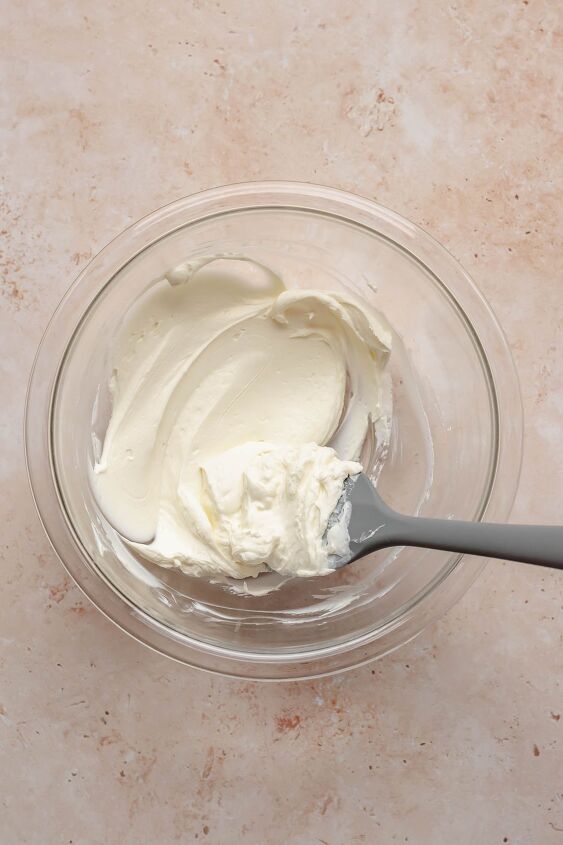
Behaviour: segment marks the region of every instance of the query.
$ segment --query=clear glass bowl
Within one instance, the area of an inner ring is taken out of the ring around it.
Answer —
[[[179,262],[214,254],[245,255],[273,267],[289,286],[350,289],[386,314],[397,334],[391,358],[394,410],[391,443],[385,456],[367,441],[363,457],[388,502],[404,512],[472,520],[507,518],[516,489],[521,459],[522,415],[518,384],[509,349],[493,313],[468,276],[444,248],[412,223],[366,199],[328,188],[298,183],[264,182],[213,189],[166,206],[130,227],[96,256],[73,284],[50,322],[38,352],[30,382],[26,411],[26,451],[31,486],[43,525],[60,559],[87,596],[113,621],[141,642],[183,663],[234,676],[261,679],[294,679],[340,671],[382,655],[412,638],[461,596],[482,568],[484,561],[440,552],[409,549],[389,549],[324,578],[288,581],[272,591],[262,577],[251,584],[212,584],[152,565],[131,553],[98,511],[87,476],[93,460],[92,429],[102,439],[110,408],[107,390],[112,336],[129,306],[150,284]]]

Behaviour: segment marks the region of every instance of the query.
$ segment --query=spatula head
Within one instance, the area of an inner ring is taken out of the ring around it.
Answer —
[[[374,551],[374,545],[377,541],[378,532],[382,533],[388,522],[389,510],[382,500],[368,477],[363,472],[346,479],[343,486],[343,493],[328,523],[327,530],[341,517],[343,509],[350,510],[348,529],[350,540],[350,547],[349,554],[341,557],[333,555],[330,562],[337,569],[363,556],[366,552],[365,545],[370,540],[370,551]],[[386,544],[382,539],[382,547]]]

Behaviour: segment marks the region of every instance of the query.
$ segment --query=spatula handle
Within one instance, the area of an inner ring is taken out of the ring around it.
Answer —
[[[415,546],[476,555],[493,558],[508,559],[538,565],[563,569],[563,527],[538,525],[510,525],[466,522],[453,520],[430,519],[393,514],[393,518],[386,523],[386,540],[395,545]]]

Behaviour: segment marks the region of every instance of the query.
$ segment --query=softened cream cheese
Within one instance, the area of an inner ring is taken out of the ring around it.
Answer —
[[[362,470],[357,460],[369,426],[387,414],[384,372],[391,344],[391,333],[383,317],[349,294],[286,288],[278,277],[264,266],[246,259],[209,259],[196,265],[182,264],[149,288],[125,317],[113,347],[112,410],[100,458],[94,467],[93,482],[98,502],[111,525],[144,557],[165,567],[176,567],[191,575],[245,578],[270,569],[286,575],[315,575],[330,572],[330,555],[344,555],[348,540],[345,516],[327,531],[327,522],[340,497],[345,478]]]

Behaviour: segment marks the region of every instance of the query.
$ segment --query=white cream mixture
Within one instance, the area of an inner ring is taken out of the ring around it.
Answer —
[[[348,541],[345,508],[340,521],[327,532],[327,521],[341,495],[344,478],[362,470],[357,460],[369,426],[387,415],[384,373],[392,336],[384,319],[347,294],[285,288],[280,279],[265,267],[245,259],[213,259],[195,266],[181,265],[148,290],[125,317],[113,350],[112,409],[101,456],[94,468],[93,481],[100,508],[123,537],[148,560],[195,575],[243,578],[271,569],[283,574],[314,575],[330,572],[329,555],[345,553]]]

